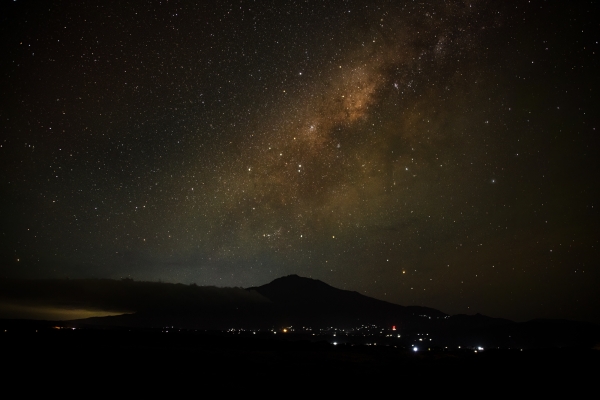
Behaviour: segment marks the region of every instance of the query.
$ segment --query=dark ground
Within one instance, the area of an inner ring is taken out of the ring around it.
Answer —
[[[600,351],[587,348],[563,348],[528,350],[487,350],[476,353],[472,350],[445,351],[441,349],[414,353],[409,349],[390,346],[335,345],[322,341],[294,340],[292,336],[278,337],[266,333],[255,335],[233,335],[217,332],[209,332],[144,330],[56,329],[47,324],[11,325],[5,323],[1,333],[0,352],[4,366],[9,366],[3,374],[6,383],[17,377],[31,381],[72,382],[87,385],[121,385],[146,391],[156,387],[180,388],[202,384],[207,387],[236,384],[228,389],[274,389],[281,386],[296,385],[297,389],[326,388],[350,389],[359,387],[380,390],[391,388],[405,392],[459,390],[516,390],[551,391],[560,388],[573,392],[595,385],[600,369]]]

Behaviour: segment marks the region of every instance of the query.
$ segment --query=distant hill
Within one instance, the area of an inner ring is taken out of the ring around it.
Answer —
[[[135,281],[131,279],[114,280],[108,279],[58,279],[36,280],[14,279],[0,279],[0,302],[13,302],[34,305],[52,305],[56,307],[75,307],[90,308],[128,312],[141,312],[161,310],[191,310],[208,307],[225,308],[267,302],[265,298],[241,288],[220,288],[212,286],[202,286],[155,282]]]
[[[428,347],[461,346],[492,348],[566,347],[575,346],[592,347],[600,342],[600,328],[595,324],[557,320],[536,320],[524,323],[518,323],[505,319],[488,317],[480,314],[450,316],[431,307],[403,306],[372,298],[353,291],[338,289],[318,280],[290,275],[260,286],[248,288],[222,288],[154,282],[136,282],[132,280],[0,280],[0,312],[3,305],[26,304],[30,307],[41,306],[84,308],[102,310],[118,310],[127,314],[74,320],[62,324],[74,326],[157,328],[166,327],[216,330],[235,329],[281,329],[285,327],[335,328],[348,329],[374,325],[389,330],[393,325],[406,341],[416,340]]]
[[[318,280],[291,275],[279,278],[265,285],[247,289],[257,292],[272,302],[284,325],[299,325],[320,327],[325,326],[333,326],[343,328],[349,328],[359,326],[363,324],[372,324],[391,327],[395,325],[407,328],[419,325],[425,320],[445,318],[447,314],[433,308],[412,306],[406,307],[365,296],[354,291],[349,291],[335,288]]]

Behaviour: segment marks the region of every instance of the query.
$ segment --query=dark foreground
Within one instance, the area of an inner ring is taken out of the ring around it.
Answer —
[[[484,351],[435,349],[416,352],[404,348],[391,346],[334,345],[324,341],[312,341],[280,335],[233,335],[217,332],[142,330],[59,329],[47,326],[32,330],[31,326],[26,329],[2,329],[0,347],[3,365],[9,367],[4,375],[8,383],[12,377],[27,377],[33,381],[40,378],[107,384],[118,382],[146,388],[173,385],[216,385],[225,383],[246,382],[251,385],[263,385],[293,383],[303,388],[341,386],[345,388],[370,386],[380,388],[392,385],[396,388],[413,391],[417,388],[442,391],[444,387],[485,387],[492,384],[495,390],[527,386],[536,390],[550,390],[558,386],[575,389],[595,385],[600,369],[600,351],[587,348],[573,348],[526,350],[493,349]]]

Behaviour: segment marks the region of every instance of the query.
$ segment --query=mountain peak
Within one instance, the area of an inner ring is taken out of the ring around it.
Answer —
[[[286,303],[307,302],[318,302],[324,300],[322,296],[330,297],[332,292],[344,292],[340,289],[337,289],[319,280],[300,276],[295,274],[286,276],[275,279],[269,283],[258,287],[249,288],[258,292],[273,301]]]
[[[302,277],[296,274],[289,275],[278,278],[275,279],[266,285],[277,283],[278,284],[307,284],[305,285],[312,284],[320,284],[330,286],[320,280],[307,277]]]

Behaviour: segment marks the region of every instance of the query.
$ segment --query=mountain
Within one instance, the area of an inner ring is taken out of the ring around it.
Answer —
[[[246,295],[240,293],[241,289],[188,287],[181,285],[178,289],[168,284],[155,284],[128,282],[129,288],[137,293],[129,293],[127,303],[134,313],[115,316],[87,318],[84,322],[91,324],[144,327],[157,327],[172,326],[184,328],[211,329],[243,328],[250,329],[267,329],[288,326],[319,328],[333,327],[340,328],[353,328],[363,325],[373,325],[406,329],[423,329],[423,324],[430,325],[432,321],[449,317],[445,313],[431,308],[414,306],[406,307],[365,296],[353,291],[338,289],[318,280],[290,275],[261,286],[245,289]],[[143,294],[144,300],[138,298]]]
[[[355,340],[357,329],[368,327],[369,335],[378,336],[378,342],[383,337],[402,337],[402,343],[394,339],[394,345],[423,345],[428,348],[458,347],[511,348],[593,346],[600,342],[600,328],[594,324],[579,322],[551,320],[537,320],[521,323],[499,318],[492,318],[480,314],[450,316],[433,308],[413,306],[403,306],[368,297],[357,292],[338,289],[318,280],[290,274],[261,286],[248,288],[222,288],[154,282],[136,282],[132,280],[0,280],[0,310],[26,304],[30,308],[77,308],[101,310],[123,310],[125,314],[74,320],[61,323],[70,326],[161,328],[167,327],[212,330],[241,329],[280,330],[285,327],[294,327],[296,332],[304,332],[306,338],[312,338],[313,332],[322,333],[333,327],[343,330]],[[391,336],[393,325],[397,331]]]
[[[335,288],[321,281],[296,275],[288,275],[261,286],[247,289],[258,293],[272,302],[275,311],[284,325],[319,327],[334,326],[340,328],[350,328],[370,324],[389,327],[394,325],[405,328],[421,325],[426,321],[435,320],[446,318],[447,314],[433,308],[413,306],[407,307],[372,298],[355,292]]]

